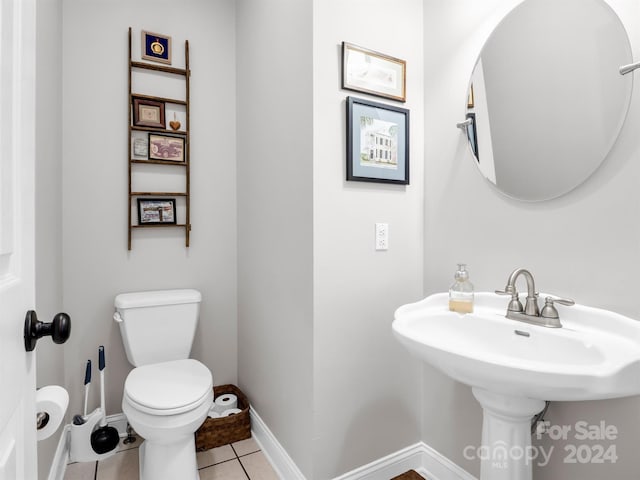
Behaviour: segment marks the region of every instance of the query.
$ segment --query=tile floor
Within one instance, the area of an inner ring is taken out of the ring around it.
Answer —
[[[197,453],[198,468],[201,480],[280,480],[253,437],[245,440],[206,451]],[[118,453],[100,462],[74,463],[68,465],[65,474],[64,480],[139,480],[138,448],[142,440],[138,438],[136,442],[128,445],[120,444]]]

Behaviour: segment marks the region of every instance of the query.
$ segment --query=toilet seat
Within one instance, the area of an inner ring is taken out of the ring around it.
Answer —
[[[212,388],[212,376],[208,368],[196,360],[190,359],[183,359],[173,361],[147,365],[135,368],[127,377],[124,387],[124,398],[137,410],[154,415],[175,415],[197,408],[208,396]]]

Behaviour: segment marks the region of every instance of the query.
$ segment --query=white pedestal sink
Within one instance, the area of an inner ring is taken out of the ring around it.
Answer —
[[[481,480],[532,480],[532,468],[530,456],[530,423],[533,416],[544,408],[545,400],[565,401],[605,399],[640,394],[640,322],[609,311],[579,305],[558,308],[563,328],[549,328],[525,323],[505,318],[507,300],[493,293],[475,293],[474,313],[462,315],[448,310],[448,293],[432,295],[419,302],[402,306],[396,311],[392,329],[397,339],[414,354],[454,379],[471,386],[474,395],[483,408],[482,446],[485,450],[481,467]]]

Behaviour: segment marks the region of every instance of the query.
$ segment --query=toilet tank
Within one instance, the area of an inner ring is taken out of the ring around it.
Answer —
[[[198,320],[201,295],[199,291],[191,289],[182,289],[126,293],[115,296],[115,311],[114,318],[119,325],[128,361],[136,367],[149,364],[189,358]]]

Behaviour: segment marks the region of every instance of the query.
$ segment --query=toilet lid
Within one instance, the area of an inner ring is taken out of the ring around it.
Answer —
[[[212,375],[208,368],[196,360],[190,359],[184,359],[166,362],[138,367],[131,371],[126,380],[124,388],[126,395],[133,401],[141,406],[156,410],[171,410],[195,403],[207,395],[212,388]]]

